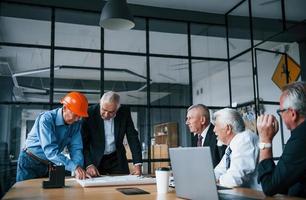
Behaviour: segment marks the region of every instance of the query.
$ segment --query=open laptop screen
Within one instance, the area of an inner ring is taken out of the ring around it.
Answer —
[[[176,192],[176,196],[187,199],[199,199],[218,200],[216,199],[225,200],[248,200],[255,199],[248,197],[237,195],[222,193],[218,193],[217,190],[213,167],[211,155],[209,147],[187,147],[183,148],[169,148],[171,163],[174,177]],[[217,188],[220,190],[229,189],[231,188],[226,188]]]
[[[171,148],[169,149],[171,164],[173,172],[175,184],[176,192],[177,196],[180,197],[190,199],[218,199],[218,195],[212,162],[211,153],[209,147],[187,147],[185,148]]]

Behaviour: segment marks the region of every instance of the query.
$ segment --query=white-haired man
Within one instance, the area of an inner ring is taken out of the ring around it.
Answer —
[[[134,170],[131,174],[141,175],[141,167],[142,161],[141,146],[138,137],[138,133],[135,129],[129,108],[124,106],[120,106],[120,97],[117,93],[110,91],[105,93],[100,100],[100,104],[89,107],[88,113],[89,117],[83,120],[82,131],[84,150],[84,156],[86,171],[88,174],[94,177],[103,174],[128,174],[130,173],[127,160],[126,153],[123,143],[124,136],[126,135],[132,154],[134,166]]]
[[[262,186],[263,191],[267,195],[273,195],[277,193],[286,194],[292,196],[306,197],[306,119],[306,82],[295,82],[284,87],[280,99],[280,109],[277,111],[281,116],[287,128],[291,131],[291,135],[286,144],[283,152],[276,166],[274,162],[272,152],[272,142],[273,138],[278,131],[278,123],[276,119],[273,115],[262,115],[258,117],[257,124],[260,140],[260,162],[258,166],[258,179]]]
[[[215,174],[217,181],[221,186],[232,187],[246,187],[256,189],[260,189],[260,185],[257,183],[256,168],[258,162],[258,158],[259,150],[257,145],[258,143],[258,136],[254,133],[249,130],[245,129],[244,122],[240,114],[235,109],[225,108],[214,113],[215,121],[215,126],[214,131],[221,142],[227,145],[224,156],[220,162],[215,168]]]

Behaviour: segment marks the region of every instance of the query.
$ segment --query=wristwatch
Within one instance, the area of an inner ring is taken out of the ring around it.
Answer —
[[[262,142],[258,143],[259,150],[260,149],[272,148],[272,144],[270,143],[263,143]]]

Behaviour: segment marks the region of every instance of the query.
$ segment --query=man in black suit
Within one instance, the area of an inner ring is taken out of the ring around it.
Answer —
[[[186,122],[186,126],[187,124],[189,128],[191,133],[193,133],[192,140],[192,146],[206,146],[210,147],[212,156],[213,164],[214,167],[219,163],[223,156],[225,151],[226,147],[225,145],[219,146],[217,144],[217,139],[215,133],[213,132],[214,126],[210,121],[210,115],[209,110],[205,105],[201,104],[197,104],[189,107],[187,111]]]
[[[296,82],[285,86],[282,90],[282,93],[280,97],[280,108],[276,111],[281,117],[287,128],[291,131],[291,135],[286,144],[282,154],[276,166],[273,160],[272,147],[272,142],[273,138],[278,131],[278,123],[276,119],[273,115],[269,114],[259,116],[257,120],[257,129],[259,133],[260,143],[259,142],[260,153],[258,169],[258,180],[261,184],[263,191],[266,195],[273,195],[278,193],[290,195],[291,196],[306,197],[306,116],[306,82]]]
[[[90,107],[88,111],[89,117],[83,120],[82,129],[82,135],[84,150],[84,156],[86,171],[90,176],[98,176],[101,174],[130,174],[126,154],[126,152],[123,143],[124,136],[126,135],[132,154],[134,167],[132,174],[141,175],[141,167],[142,163],[141,146],[138,137],[138,133],[135,129],[129,108],[120,105],[120,96],[116,93],[111,91],[104,94],[100,100],[100,104],[95,105]]]

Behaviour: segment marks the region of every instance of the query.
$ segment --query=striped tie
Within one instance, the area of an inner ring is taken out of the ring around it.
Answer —
[[[230,168],[230,163],[231,161],[230,156],[232,152],[231,148],[229,147],[228,147],[225,153],[226,159],[226,170]]]
[[[203,138],[201,134],[198,134],[197,147],[201,147],[202,145],[202,140]]]

